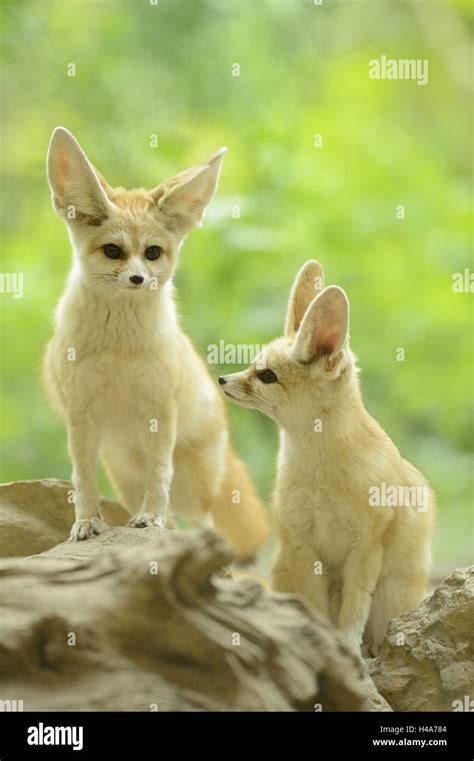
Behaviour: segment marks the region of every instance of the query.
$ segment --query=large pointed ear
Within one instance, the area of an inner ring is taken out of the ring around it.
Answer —
[[[53,132],[48,151],[47,162],[48,179],[52,192],[53,206],[56,212],[68,220],[81,219],[85,217],[93,224],[99,223],[106,218],[111,207],[111,203],[107,193],[109,187],[103,178],[98,174],[75,138],[68,130],[62,127],[57,127]]]
[[[311,302],[315,297],[324,288],[324,275],[322,267],[316,260],[309,260],[303,266],[298,273],[293,284],[290,294],[285,325],[285,335],[290,336],[298,330],[308,307]]]
[[[212,199],[216,190],[223,156],[227,150],[224,146],[205,161],[170,178],[154,189],[150,191],[156,202],[158,210],[162,213],[166,224],[171,231],[183,238],[192,228],[201,226],[206,207]]]
[[[293,355],[297,361],[308,363],[324,355],[328,357],[328,368],[332,369],[331,360],[336,357],[347,341],[349,324],[349,302],[344,291],[337,286],[328,286],[310,304],[300,326],[292,351]]]

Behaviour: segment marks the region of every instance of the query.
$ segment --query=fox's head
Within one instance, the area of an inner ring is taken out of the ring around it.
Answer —
[[[180,245],[190,229],[201,225],[204,212],[216,189],[222,159],[226,149],[222,148],[203,162],[170,178],[151,190],[140,189],[128,191],[122,188],[112,188],[90,162],[74,136],[62,126],[54,130],[48,151],[47,168],[54,209],[67,223],[75,255],[75,265],[88,288],[100,288],[102,294],[106,290],[113,296],[136,292],[143,293],[160,290],[173,274]]]
[[[322,266],[314,260],[307,262],[298,273],[290,294],[285,327],[285,335],[266,346],[247,370],[218,378],[224,394],[239,405],[260,410],[284,428],[297,424],[302,417],[304,425],[308,425],[308,416],[323,414],[341,399],[341,394],[354,379],[355,359],[348,345],[349,313],[349,302],[343,290],[336,286],[325,287]]]

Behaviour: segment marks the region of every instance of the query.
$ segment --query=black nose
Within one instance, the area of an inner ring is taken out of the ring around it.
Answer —
[[[226,378],[224,376],[220,376],[218,379],[219,384],[222,385],[226,384],[227,382]]]
[[[133,275],[128,279],[133,283],[138,285],[144,282],[144,277],[139,275]]]

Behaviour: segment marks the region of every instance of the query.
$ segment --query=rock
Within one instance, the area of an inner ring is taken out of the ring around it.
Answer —
[[[236,582],[216,577],[216,573],[233,558],[226,544],[210,530],[187,532],[117,528],[81,544],[62,544],[36,558],[0,560],[0,597],[3,603],[0,624],[0,699],[22,699],[26,710],[187,711],[191,710],[250,711],[336,710],[355,711],[374,707],[374,687],[371,694],[361,660],[350,650],[341,634],[327,621],[310,612],[296,596],[271,593],[252,580]]]
[[[460,710],[459,705],[469,705],[469,700],[474,698],[474,566],[463,569],[457,569],[443,581],[428,598],[423,601],[417,609],[392,621],[378,657],[369,662],[369,670],[377,688],[395,711],[447,711]]]
[[[233,558],[230,549],[211,531],[182,533],[154,528],[132,529],[125,526],[130,516],[120,505],[103,499],[101,509],[110,530],[86,542],[72,543],[66,541],[74,518],[70,482],[47,480],[0,485],[0,555],[7,559],[0,561],[0,593],[2,601],[0,628],[0,700],[22,699],[26,710],[153,710],[248,710],[390,710],[377,692],[361,660],[348,648],[344,639],[329,623],[310,612],[296,596],[272,594],[254,580],[247,579],[234,583],[226,564]]]
[[[392,712],[392,708],[386,700],[378,691],[373,680],[372,679],[367,665],[364,661],[361,669],[362,677],[362,684],[366,697],[364,710],[374,712]]]
[[[67,539],[74,520],[74,507],[70,500],[73,489],[71,482],[52,479],[14,482],[0,485],[0,557],[24,556],[42,552]],[[121,505],[101,497],[101,510],[106,523],[110,526],[125,525],[131,517]]]
[[[100,535],[89,540],[80,542],[71,542],[67,541],[57,545],[49,550],[33,557],[50,561],[50,559],[60,560],[90,560],[110,550],[139,548],[145,545],[156,545],[159,541],[160,552],[173,546],[177,532],[164,531],[156,527],[134,529],[126,527],[111,528]],[[232,573],[228,567],[224,566],[215,571],[216,577],[225,578],[232,580]]]

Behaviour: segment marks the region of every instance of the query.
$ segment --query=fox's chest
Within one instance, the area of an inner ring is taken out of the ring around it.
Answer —
[[[304,554],[310,553],[316,559],[321,560],[332,567],[341,568],[359,534],[358,518],[351,507],[329,490],[314,482],[306,485],[298,485],[294,479],[292,483],[280,489],[279,500],[279,509],[281,525],[284,538]]]
[[[67,407],[84,406],[99,420],[109,419],[116,420],[123,417],[134,418],[152,417],[156,407],[169,395],[175,381],[175,373],[156,357],[139,354],[126,357],[114,352],[106,352],[96,355],[76,356],[72,350],[66,357],[62,356],[56,377]]]

